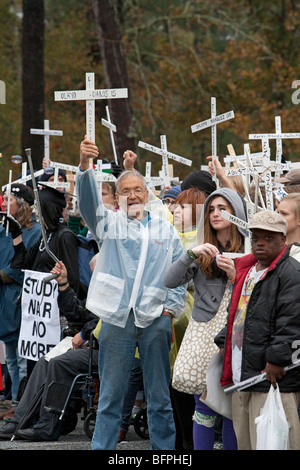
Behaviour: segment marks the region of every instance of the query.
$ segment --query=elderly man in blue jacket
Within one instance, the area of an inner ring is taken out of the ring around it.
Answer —
[[[88,292],[86,307],[103,320],[99,337],[99,359],[100,397],[92,446],[95,450],[115,448],[118,439],[124,396],[137,346],[141,359],[148,414],[148,425],[152,450],[173,450],[175,446],[175,429],[169,392],[170,378],[170,363],[169,354],[172,335],[172,317],[181,315],[184,311],[186,296],[185,286],[170,290],[165,287],[162,280],[164,270],[182,254],[183,248],[177,232],[172,225],[157,214],[157,204],[154,200],[148,205],[148,191],[143,177],[137,172],[125,171],[119,177],[116,184],[116,194],[120,209],[115,212],[107,210],[101,201],[93,168],[89,165],[90,157],[98,157],[98,149],[93,142],[85,138],[80,147],[80,167],[76,179],[76,184],[79,210],[91,232],[101,247]]]

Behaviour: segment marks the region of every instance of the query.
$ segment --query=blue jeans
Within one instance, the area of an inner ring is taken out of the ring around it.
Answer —
[[[137,328],[134,324],[134,316],[131,312],[127,321],[125,328],[118,327],[102,321],[99,337],[99,363],[100,393],[95,428],[92,443],[92,450],[114,450],[118,440],[124,400],[134,359],[136,346],[138,346],[143,373],[144,389],[147,405],[148,426],[151,445],[151,450],[175,450],[175,428],[169,390],[170,380],[170,348],[172,335],[171,322],[171,317],[163,315],[155,319],[151,325],[145,328]]]
[[[122,419],[121,423],[120,428],[126,432],[128,431],[130,425],[132,412],[137,393],[142,387],[143,382],[142,371],[140,364],[140,358],[134,357],[133,367],[131,371],[129,382],[126,394],[124,398],[124,404],[122,414]]]
[[[18,391],[19,383],[27,374],[27,360],[19,356],[18,349],[18,341],[9,343],[5,343],[5,358],[12,385],[11,388],[12,400],[16,400]]]

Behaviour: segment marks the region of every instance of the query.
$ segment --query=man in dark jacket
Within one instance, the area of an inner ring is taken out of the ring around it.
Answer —
[[[225,345],[222,385],[238,383],[266,371],[266,380],[241,392],[235,392],[232,397],[232,407],[233,421],[239,449],[256,449],[256,435],[255,420],[264,404],[271,384],[276,387],[278,382],[287,419],[290,426],[289,438],[291,449],[300,449],[300,428],[298,414],[298,407],[300,395],[300,368],[295,368],[287,372],[283,368],[292,362],[300,335],[300,264],[289,255],[289,249],[286,245],[286,222],[280,215],[272,211],[267,210],[254,214],[249,228],[252,232],[252,253],[235,260],[236,276],[229,312]]]

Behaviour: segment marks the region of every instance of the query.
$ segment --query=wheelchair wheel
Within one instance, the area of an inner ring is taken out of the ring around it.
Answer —
[[[84,420],[83,428],[85,433],[88,438],[92,439],[95,426],[96,416],[96,412],[95,410],[91,410],[86,416]]]
[[[147,420],[147,408],[146,408],[139,410],[134,419],[134,429],[137,435],[142,438],[145,439],[149,439],[149,434]]]
[[[61,435],[66,435],[70,433],[76,428],[78,419],[77,412],[75,409],[69,406],[70,407],[67,407],[63,417],[62,420],[62,424]]]

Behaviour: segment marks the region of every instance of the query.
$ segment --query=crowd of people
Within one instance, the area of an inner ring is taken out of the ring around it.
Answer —
[[[61,433],[61,423],[56,415],[45,411],[48,387],[53,381],[70,386],[76,374],[88,369],[88,351],[84,346],[93,332],[97,343],[92,359],[98,370],[100,385],[96,422],[91,445],[94,450],[112,450],[126,435],[132,408],[139,392],[143,393],[147,406],[147,417],[151,450],[213,450],[216,439],[221,440],[225,450],[255,450],[257,445],[256,420],[266,400],[270,387],[279,388],[289,428],[289,449],[300,449],[300,427],[298,410],[300,395],[300,368],[284,369],[293,362],[300,334],[300,190],[300,171],[292,170],[277,181],[285,187],[281,199],[274,193],[274,211],[261,208],[248,221],[244,187],[238,177],[227,178],[219,161],[212,162],[208,156],[208,170],[193,170],[182,182],[157,194],[136,169],[137,155],[130,151],[123,153],[123,168],[111,167],[117,178],[115,184],[102,183],[101,195],[91,160],[100,157],[96,144],[86,138],[80,144],[80,160],[76,177],[77,217],[69,215],[67,192],[45,185],[51,178],[49,167],[38,182],[41,218],[33,211],[34,198],[31,186],[16,183],[4,191],[1,206],[3,220],[0,229],[0,338],[5,351],[5,362],[2,366],[4,385],[0,415],[6,422],[0,429],[0,439],[57,440]],[[58,304],[61,317],[80,326],[72,341],[72,349],[49,360],[42,356],[37,362],[20,357],[18,344],[21,322],[21,302],[24,269],[55,274],[58,287]],[[265,372],[265,380],[246,389],[232,393],[229,416],[207,401],[207,371],[214,354],[222,359],[222,369],[218,382],[223,389]],[[97,243],[97,252],[91,263],[91,278],[88,286],[82,286],[78,264],[76,236],[80,232]],[[29,404],[39,395],[39,410],[25,428],[21,426]],[[222,210],[249,224],[247,229],[222,217]],[[55,262],[46,249],[40,225],[46,230],[47,246],[60,262]],[[61,169],[59,178],[66,182],[66,176]],[[251,253],[245,250],[251,237]],[[216,187],[215,176],[219,179],[220,187]]]

